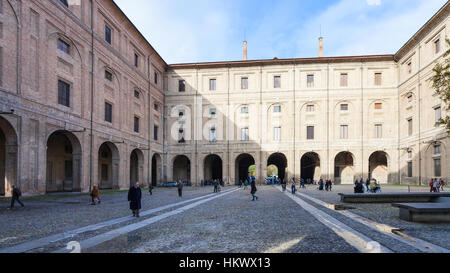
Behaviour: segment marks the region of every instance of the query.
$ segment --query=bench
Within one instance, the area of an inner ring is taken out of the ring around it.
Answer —
[[[438,202],[439,198],[443,198],[450,197],[450,192],[442,193],[428,193],[425,192],[421,193],[372,193],[356,194],[352,194],[338,193],[341,197],[341,202],[348,203],[417,203]]]
[[[399,215],[400,219],[411,222],[432,223],[450,223],[450,201],[445,203],[404,203],[392,204],[393,207],[398,207],[400,210]]]

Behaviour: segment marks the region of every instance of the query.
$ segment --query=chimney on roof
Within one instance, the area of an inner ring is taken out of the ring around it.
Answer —
[[[243,44],[243,60],[247,60],[247,41],[244,41]]]
[[[319,57],[323,57],[323,37],[319,37]]]

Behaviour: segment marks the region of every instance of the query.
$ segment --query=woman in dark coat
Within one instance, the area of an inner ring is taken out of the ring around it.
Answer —
[[[141,208],[141,200],[142,194],[141,189],[138,182],[136,182],[135,185],[130,188],[128,194],[128,200],[130,203],[130,209],[132,210],[133,214],[133,216],[138,217],[139,217],[139,211]]]
[[[255,199],[258,200],[258,198],[255,194],[257,190],[255,180],[256,179],[252,178],[251,183],[251,193],[253,198],[252,201],[255,201]]]

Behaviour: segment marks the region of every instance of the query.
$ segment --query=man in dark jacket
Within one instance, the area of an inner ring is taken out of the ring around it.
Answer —
[[[130,187],[128,194],[128,200],[130,203],[130,210],[132,210],[134,218],[135,217],[139,217],[139,211],[141,208],[141,200],[142,194],[141,189],[138,182],[136,182],[134,186]]]
[[[22,194],[19,188],[16,187],[18,186],[13,185],[12,193],[11,206],[11,210],[14,206],[16,200],[23,208],[24,206],[24,204],[18,199],[20,198]]]
[[[354,188],[354,193],[364,193],[364,188],[362,183],[358,182],[357,182]]]
[[[178,187],[178,193],[179,197],[182,197],[183,183],[180,179],[178,182],[177,189]]]
[[[253,198],[252,201],[255,201],[255,199],[258,200],[258,198],[255,194],[257,190],[256,186],[255,179],[256,178],[252,177],[251,182],[251,193]]]

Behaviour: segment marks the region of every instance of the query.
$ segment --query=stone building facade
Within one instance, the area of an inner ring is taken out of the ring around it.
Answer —
[[[12,185],[17,184],[27,194],[69,191],[88,191],[93,184],[103,189],[124,189],[137,180],[146,185],[181,179],[199,185],[202,180],[222,179],[229,184],[234,184],[247,175],[252,164],[259,183],[264,183],[268,165],[276,165],[281,178],[312,179],[329,178],[338,183],[352,183],[356,178],[373,176],[383,183],[425,184],[432,177],[450,178],[447,131],[434,121],[448,113],[441,101],[435,96],[429,81],[434,65],[443,60],[450,24],[448,3],[435,15],[394,55],[257,60],[168,65],[112,0],[38,0],[34,1],[0,0],[0,195],[8,195]]]

